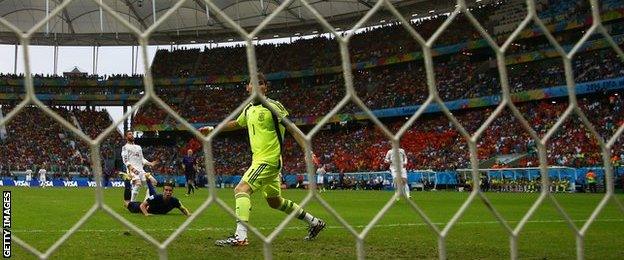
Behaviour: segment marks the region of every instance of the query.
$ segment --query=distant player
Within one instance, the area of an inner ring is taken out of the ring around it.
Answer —
[[[185,155],[182,161],[182,164],[184,168],[184,172],[186,179],[187,187],[187,191],[186,196],[190,196],[191,192],[194,194],[195,188],[196,170],[195,166],[196,160],[194,156],[193,155],[193,150],[189,149],[186,156]]]
[[[38,172],[39,176],[40,187],[45,187],[46,177],[47,172],[43,164],[42,168],[40,168]]]
[[[121,154],[123,162],[127,169],[128,174],[130,175],[132,187],[131,194],[131,201],[137,201],[137,196],[139,192],[141,185],[146,182],[145,174],[145,170],[143,168],[144,165],[153,166],[157,165],[157,161],[151,162],[146,160],[143,155],[141,146],[134,144],[134,136],[131,131],[127,131],[125,135],[127,142],[122,148]],[[147,191],[146,198],[149,194]]]
[[[280,179],[282,164],[283,141],[285,128],[282,124],[282,119],[286,117],[288,113],[281,103],[267,98],[268,104],[279,114],[274,114],[263,104],[257,99],[247,105],[237,119],[227,122],[225,127],[225,131],[247,128],[252,152],[252,163],[248,170],[244,173],[243,177],[234,190],[235,194],[236,216],[241,220],[245,222],[249,221],[251,206],[250,195],[255,192],[262,193],[270,207],[288,214],[295,212],[297,218],[307,222],[309,226],[308,235],[303,239],[308,240],[314,239],[326,225],[323,221],[313,216],[291,200],[286,199],[281,196]],[[242,223],[238,223],[235,234],[225,239],[215,241],[216,246],[248,246],[247,229]],[[269,84],[263,74],[259,74],[259,89],[265,95]],[[213,127],[204,127],[199,130],[208,134]],[[247,84],[247,91],[252,94],[252,84]],[[295,140],[302,144],[303,140],[298,139],[296,135]]]
[[[174,208],[178,208],[184,215],[189,216],[190,214],[189,210],[183,206],[177,198],[173,197],[173,184],[169,183],[165,183],[163,189],[163,194],[158,194],[153,185],[156,184],[156,180],[152,177],[148,175],[146,183],[148,188],[149,196],[142,202],[134,202],[130,200],[132,187],[131,182],[129,179],[124,180],[124,206],[132,213],[142,213],[145,217],[154,214],[166,214]]]
[[[317,178],[316,182],[320,193],[324,192],[325,191],[324,182],[326,172],[325,165],[321,163],[319,158],[314,154],[312,154],[312,158],[315,166],[317,168],[316,171],[316,178]]]
[[[25,172],[25,178],[26,186],[29,187],[30,187],[30,185],[32,178],[33,171],[31,169],[27,169]]]
[[[398,179],[400,173],[400,177],[405,186],[404,185],[405,195],[409,198],[411,198],[409,187],[407,184],[407,174],[406,170],[407,162],[407,157],[403,148],[399,148],[399,157],[401,164],[400,168],[395,166],[393,159],[393,149],[388,150],[386,154],[384,159],[385,163],[390,164],[390,169],[394,184],[398,190],[399,184]]]

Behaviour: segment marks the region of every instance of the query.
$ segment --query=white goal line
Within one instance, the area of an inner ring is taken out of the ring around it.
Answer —
[[[69,230],[51,230],[29,229],[25,229],[23,230],[13,230],[14,233],[64,233]],[[80,229],[75,232],[97,233],[118,232],[123,232],[130,231],[127,229]],[[427,223],[399,223],[397,224],[393,224],[375,225],[375,227],[385,227],[387,228],[398,227],[427,226]],[[481,225],[500,224],[500,221],[466,221],[462,222],[457,222],[458,225]],[[188,228],[187,231],[230,231],[232,228],[210,227],[204,228]],[[536,224],[545,223],[547,224],[552,223],[566,223],[566,220],[553,219],[551,220],[539,220],[527,221],[527,223],[538,223]],[[624,218],[615,218],[613,219],[596,219],[595,222],[624,222]],[[141,230],[151,232],[166,231],[173,231],[178,230],[175,228],[163,228],[159,229],[143,229]],[[289,227],[283,228],[289,230],[301,230],[308,229],[308,227],[302,226],[300,227]],[[344,229],[344,227],[339,225],[333,226],[326,226],[326,228],[333,229]],[[260,230],[274,230],[276,227],[270,227],[256,227]],[[571,221],[583,223],[589,219],[579,219]],[[435,225],[442,226],[446,224],[446,222],[434,222]],[[521,220],[507,220],[508,223],[516,223]],[[353,228],[365,228],[367,225],[357,225]]]

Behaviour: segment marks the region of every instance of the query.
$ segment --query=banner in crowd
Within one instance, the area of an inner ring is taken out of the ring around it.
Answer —
[[[456,170],[437,171],[425,170],[410,170],[408,173],[408,182],[409,184],[426,182],[439,185],[456,185],[461,176],[464,179],[470,175],[470,171]],[[558,168],[554,167],[549,170],[549,175],[553,180],[562,179],[566,179],[581,184],[585,183],[585,174],[590,170],[594,171],[599,179],[604,179],[605,170],[601,167],[588,167],[578,168],[560,167]],[[508,180],[520,178],[537,179],[540,175],[540,170],[536,168],[514,168],[506,169],[502,168],[500,169],[488,171],[488,177],[492,179],[499,179],[504,178]],[[84,179],[73,181],[54,180],[46,181],[44,186],[49,187],[96,187],[96,182]],[[377,178],[381,178],[391,183],[392,178],[389,171],[379,171],[375,172],[359,172],[345,173],[346,176],[352,177],[358,180],[367,180]],[[4,178],[0,180],[0,186],[37,187],[43,186],[36,179],[28,182],[21,180],[14,180],[11,178]],[[242,176],[226,176],[218,175],[215,181],[217,187],[234,187],[240,180]],[[174,176],[154,175],[158,182],[172,181],[181,186],[185,186],[186,180],[184,176]],[[307,184],[307,174],[293,173],[284,173],[283,178],[287,185],[297,184],[297,175],[303,175],[303,179]],[[123,181],[115,180],[107,182],[106,187],[124,187]],[[339,179],[339,173],[328,173],[324,176],[326,182]],[[624,175],[624,167],[616,167],[613,175],[618,176]]]
[[[48,187],[96,187],[96,182],[94,181],[85,180],[67,181],[59,180],[45,181],[45,185],[41,185],[40,181],[35,179],[29,182],[22,180],[14,180],[10,178],[5,178],[0,181],[0,186],[7,186],[30,187],[39,187],[43,186]],[[124,183],[121,181],[111,181],[107,183],[107,187],[124,187]]]
[[[40,100],[45,101],[51,100],[58,101],[130,101],[131,104],[139,100],[143,96],[134,94],[110,94],[106,95],[92,94],[84,94],[80,95],[70,94],[35,94]],[[24,99],[25,94],[5,93],[0,93],[0,99],[9,100],[20,100]]]

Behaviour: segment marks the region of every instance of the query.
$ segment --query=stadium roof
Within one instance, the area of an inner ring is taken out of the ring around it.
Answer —
[[[74,0],[61,12],[50,20],[49,24],[44,26],[32,37],[31,44],[38,45],[136,45],[136,39],[122,24],[114,20],[112,16],[104,11],[101,13],[98,5],[92,0]],[[213,10],[206,10],[205,0],[188,0],[155,31],[151,38],[150,45],[160,45],[221,42],[240,38],[233,30],[217,18]],[[259,39],[311,34],[315,31],[325,31],[299,1],[295,0],[264,29]],[[154,24],[154,17],[160,17],[175,4],[177,0],[100,0],[142,31]],[[48,10],[52,10],[66,0],[0,0],[0,16],[24,31],[45,18]],[[212,0],[216,5],[249,32],[275,10],[285,0]],[[376,0],[308,0],[309,3],[335,27],[350,28],[368,10],[375,4]],[[406,16],[419,15],[430,15],[430,11],[443,12],[454,6],[454,0],[389,0]],[[0,24],[0,44],[15,44],[17,39],[14,33]],[[380,12],[371,20],[372,25],[390,17],[387,12]],[[466,1],[474,4],[476,0]]]

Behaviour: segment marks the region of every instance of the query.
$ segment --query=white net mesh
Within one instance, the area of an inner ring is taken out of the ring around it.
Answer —
[[[614,182],[613,169],[609,159],[611,149],[624,131],[623,124],[609,140],[604,140],[597,132],[577,103],[571,60],[593,33],[602,35],[623,61],[624,54],[602,24],[597,0],[590,0],[592,11],[593,23],[570,52],[566,53],[537,15],[535,2],[531,0],[526,1],[528,11],[524,19],[504,43],[500,47],[470,12],[465,0],[458,0],[455,9],[429,39],[424,39],[395,8],[389,0],[378,0],[347,34],[341,35],[305,0],[300,0],[302,6],[308,10],[326,30],[331,32],[339,43],[346,95],[306,136],[287,118],[285,122],[289,131],[305,140],[305,154],[309,179],[313,180],[314,168],[311,157],[311,141],[321,128],[348,103],[352,102],[362,109],[391,142],[394,150],[394,163],[399,164],[398,148],[400,139],[404,134],[432,103],[436,103],[468,143],[472,168],[472,180],[479,180],[477,149],[476,143],[488,126],[508,107],[514,116],[537,143],[541,175],[541,194],[514,228],[504,219],[481,190],[474,189],[446,225],[441,230],[413,200],[405,200],[438,237],[439,259],[446,259],[446,237],[473,201],[478,198],[483,202],[505,229],[510,239],[510,255],[512,259],[518,259],[518,236],[537,209],[546,199],[550,199],[576,235],[577,259],[584,259],[584,238],[589,228],[611,198],[624,213],[624,206],[614,195]],[[234,118],[252,98],[261,96],[264,103],[268,102],[257,89],[258,79],[253,41],[254,37],[295,0],[289,0],[282,3],[251,32],[247,32],[231,19],[210,0],[204,2],[218,18],[235,30],[245,40],[251,81],[254,86],[254,93],[227,117],[209,136],[203,136],[166,104],[155,92],[147,54],[147,46],[150,35],[186,1],[179,1],[143,32],[130,23],[102,1],[92,0],[136,36],[141,47],[143,62],[146,72],[144,80],[145,94],[124,116],[106,129],[96,138],[92,139],[53,111],[38,99],[33,88],[33,81],[30,71],[29,38],[73,1],[66,0],[56,7],[47,17],[25,33],[2,18],[0,23],[15,32],[23,48],[26,96],[1,122],[0,126],[6,124],[28,105],[35,105],[83,141],[89,144],[93,171],[96,179],[95,202],[83,217],[49,248],[42,253],[13,234],[14,241],[30,253],[42,259],[47,259],[98,210],[102,210],[158,248],[159,257],[166,260],[168,246],[210,205],[215,204],[236,219],[235,212],[216,194],[211,142],[222,130],[226,122]],[[100,159],[100,144],[121,123],[150,100],[188,129],[203,142],[210,195],[198,209],[163,242],[158,241],[114,211],[103,202],[102,171]],[[360,28],[381,8],[385,8],[399,20],[414,40],[420,44],[424,55],[429,94],[427,99],[395,135],[369,110],[358,96],[353,86],[352,66],[348,51],[349,41],[355,31]],[[438,95],[432,58],[432,47],[438,38],[460,13],[465,15],[495,53],[502,87],[502,99],[499,105],[475,133],[469,133],[450,112]],[[505,54],[511,44],[532,21],[538,26],[563,59],[570,105],[550,130],[540,138],[511,100],[505,60]],[[598,141],[602,153],[605,171],[606,193],[582,227],[575,224],[547,188],[549,184],[546,144],[567,118],[574,114],[579,117],[584,125]],[[312,182],[307,195],[300,204],[303,208],[314,199],[319,203],[356,239],[358,259],[365,259],[364,241],[371,230],[396,202],[397,196],[404,196],[401,188],[379,211],[369,224],[359,233],[321,197]],[[250,224],[248,229],[264,242],[264,258],[272,259],[271,244],[294,217],[295,211],[283,220],[273,232],[266,237]]]

